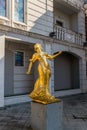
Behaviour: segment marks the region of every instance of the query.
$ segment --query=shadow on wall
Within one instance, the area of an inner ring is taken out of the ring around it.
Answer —
[[[29,14],[28,15],[29,18],[28,23],[28,31],[31,32],[40,34],[44,35],[49,36],[49,33],[52,32],[53,32],[53,7],[49,6],[47,6],[47,0],[46,1],[46,3],[42,3],[43,2],[37,1],[37,2],[35,5],[32,1],[32,3],[34,10],[31,8],[28,9]],[[40,2],[42,7],[43,4],[43,7],[42,8],[37,5],[36,4],[40,4]],[[31,6],[31,3],[30,4]]]

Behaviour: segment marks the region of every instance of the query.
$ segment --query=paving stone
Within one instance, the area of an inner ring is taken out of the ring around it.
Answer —
[[[65,97],[62,98],[63,102],[63,109],[64,107],[63,114],[63,130],[86,130],[87,128],[87,94],[81,94],[77,95]],[[31,116],[30,103],[26,103],[22,104],[19,104],[11,106],[7,106],[7,107],[0,109],[0,130],[31,130],[30,127],[30,120]]]

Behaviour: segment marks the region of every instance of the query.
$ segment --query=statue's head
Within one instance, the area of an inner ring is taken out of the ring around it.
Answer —
[[[42,45],[38,43],[37,42],[34,46],[34,50],[37,51],[38,50],[42,50]]]

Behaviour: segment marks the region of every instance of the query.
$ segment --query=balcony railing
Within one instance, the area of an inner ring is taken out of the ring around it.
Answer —
[[[65,41],[73,43],[80,45],[83,45],[82,40],[82,34],[76,33],[70,30],[68,30],[65,28],[63,28],[59,26],[55,25],[54,30],[56,33],[56,38],[59,40]]]

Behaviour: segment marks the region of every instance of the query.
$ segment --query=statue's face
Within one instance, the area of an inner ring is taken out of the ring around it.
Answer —
[[[39,52],[37,51],[42,50],[42,48],[41,44],[35,44],[34,47],[35,51]]]

